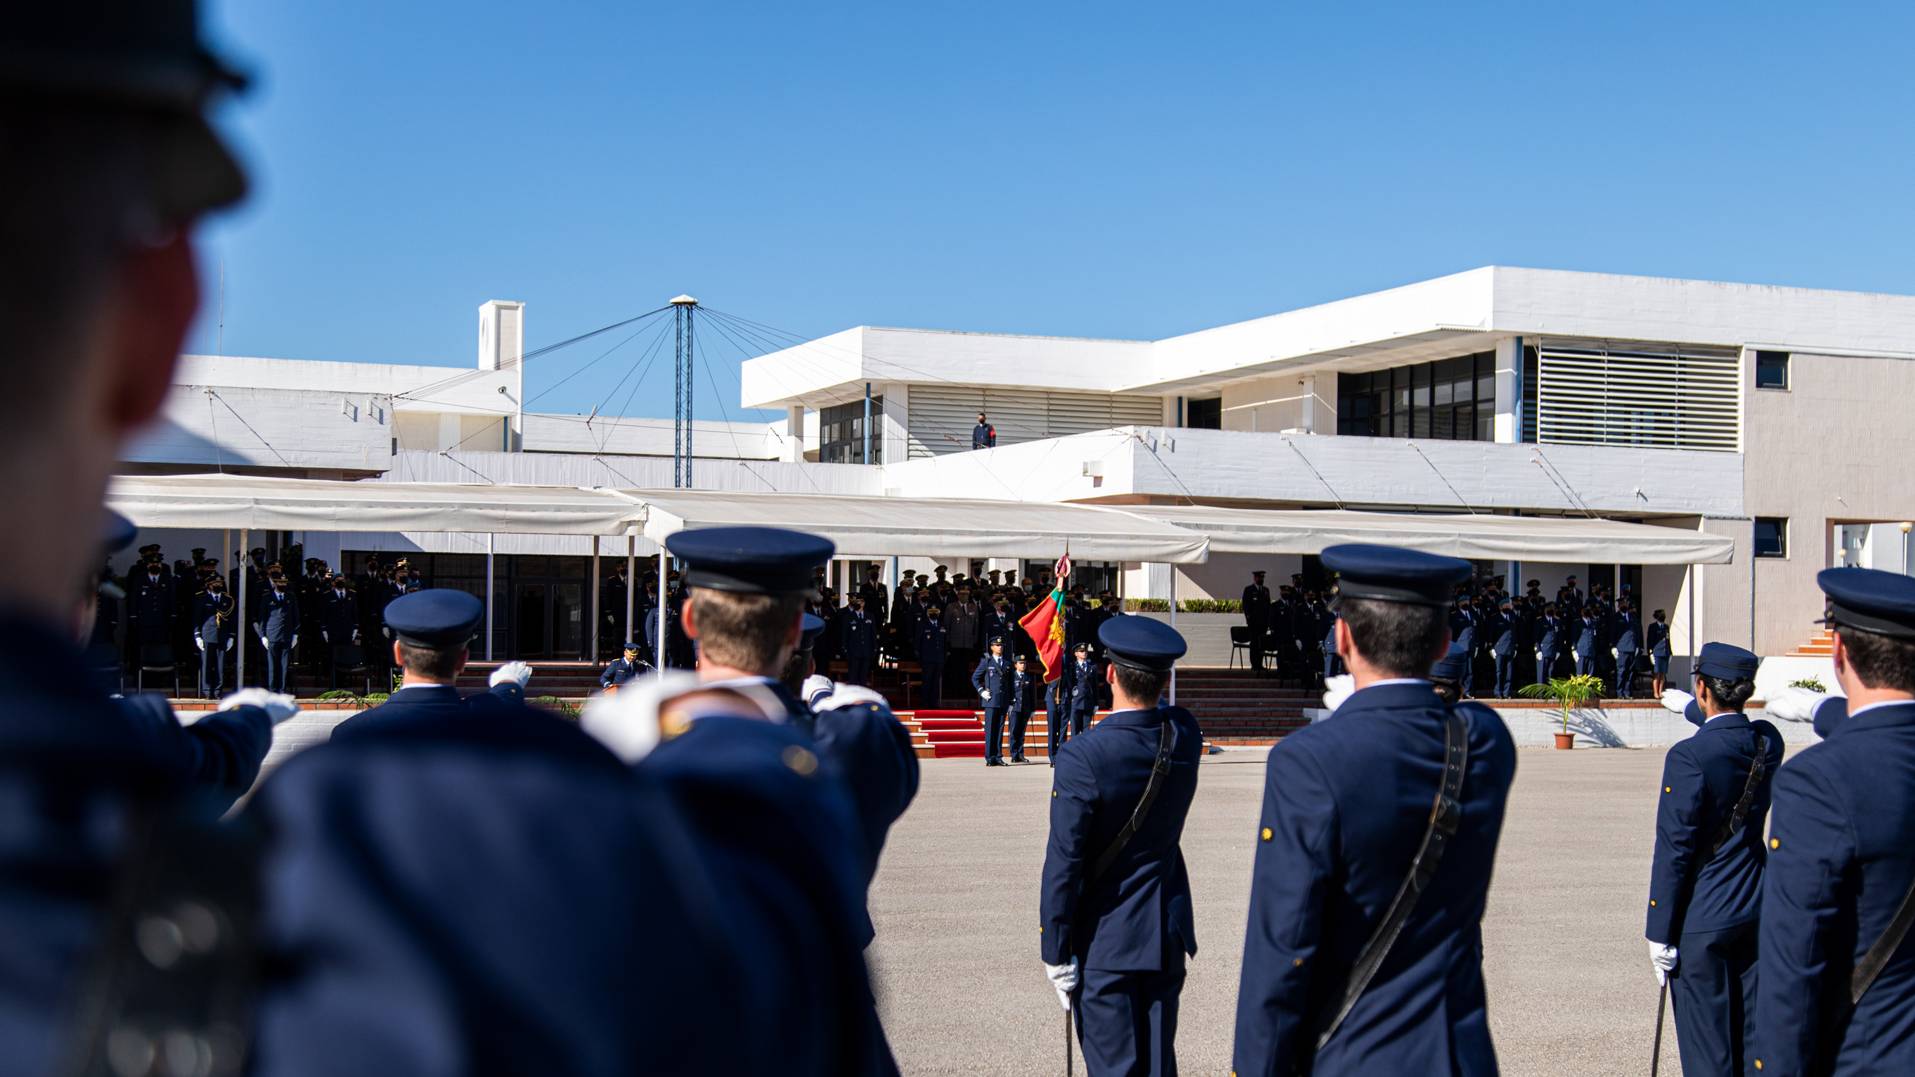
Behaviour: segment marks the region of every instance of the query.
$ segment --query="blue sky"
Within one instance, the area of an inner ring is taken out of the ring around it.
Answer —
[[[208,229],[204,261],[209,307],[188,346],[215,350],[218,272],[223,267],[226,354],[470,365],[479,306],[488,297],[526,300],[529,350],[643,312],[687,291],[711,307],[810,337],[861,323],[1150,339],[1492,263],[1915,293],[1915,81],[1906,76],[1915,5],[1687,4],[702,4],[429,2],[299,4],[214,0],[208,17],[217,40],[258,74],[258,88],[221,117],[257,174],[252,203]],[[645,337],[559,385],[606,348],[580,344],[527,364],[537,410],[584,411],[600,404],[639,356]],[[654,363],[628,410],[670,415],[670,362]],[[735,350],[715,340],[711,374],[730,416],[739,417]],[[721,417],[701,377],[700,418]]]

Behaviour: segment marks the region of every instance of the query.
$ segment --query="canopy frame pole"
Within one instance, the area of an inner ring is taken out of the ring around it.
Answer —
[[[1696,632],[1696,600],[1695,588],[1699,575],[1694,564],[1685,565],[1685,577],[1683,591],[1686,608],[1687,633],[1688,641],[1687,651],[1692,667],[1694,663]]]
[[[485,619],[486,628],[485,637],[485,657],[488,662],[494,660],[494,634],[495,570],[495,534],[487,533],[486,570]]]
[[[665,614],[668,603],[666,588],[667,584],[667,553],[662,543],[659,542],[657,555],[658,563],[658,605],[656,609],[657,622],[656,663],[655,668],[661,672],[665,669],[665,663],[667,636]]]
[[[636,536],[628,531],[627,538],[626,567],[626,598],[624,614],[625,638],[621,643],[634,642],[636,638],[633,634],[633,626],[636,582],[635,573],[635,560]]]
[[[246,655],[250,645],[251,629],[247,619],[248,577],[250,528],[241,528],[240,533],[240,549],[237,555],[238,564],[237,627],[241,635],[236,662],[236,683],[242,687],[246,685]]]
[[[601,622],[601,570],[599,537],[595,535],[592,539],[592,554],[590,564],[591,582],[590,605],[589,659],[595,665],[599,658],[599,626]]]
[[[1177,622],[1177,582],[1178,570],[1176,564],[1168,564],[1169,572],[1169,624],[1174,630]],[[1169,704],[1174,707],[1177,702],[1177,671],[1174,664],[1170,672],[1169,689]]]

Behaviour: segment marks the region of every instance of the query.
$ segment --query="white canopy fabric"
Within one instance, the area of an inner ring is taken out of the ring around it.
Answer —
[[[645,507],[644,537],[660,543],[676,531],[717,526],[752,525],[785,526],[823,535],[836,542],[841,556],[889,556],[894,555],[1053,558],[1066,551],[1079,560],[1178,563],[1202,562],[1209,554],[1203,535],[1118,509],[1078,504],[979,500],[899,498],[816,494],[622,490],[614,492]]]
[[[1733,559],[1733,539],[1695,531],[1601,519],[1473,514],[1445,515],[1329,510],[1264,510],[1195,506],[1151,506],[1130,509],[1136,514],[1205,534],[1213,553],[1318,554],[1326,547],[1342,543],[1388,544],[1470,559],[1653,565],[1726,564]]]
[[[141,527],[327,531],[338,532],[458,532],[518,534],[621,535],[639,522],[639,513],[629,502],[598,490],[563,487],[438,483],[387,483],[218,475],[186,476],[119,476],[109,486],[108,504]]]

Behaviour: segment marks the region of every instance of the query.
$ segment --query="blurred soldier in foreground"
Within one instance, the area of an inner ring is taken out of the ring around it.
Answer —
[[[1816,577],[1828,600],[1826,621],[1835,631],[1833,662],[1847,707],[1831,699],[1813,712],[1825,740],[1790,759],[1774,778],[1768,859],[1763,884],[1753,1067],[1764,1075],[1897,1074],[1915,1071],[1915,948],[1906,941],[1915,920],[1915,579],[1878,570],[1835,567]]]
[[[237,200],[245,188],[239,168],[202,118],[209,97],[238,81],[199,45],[188,6],[124,1],[116,3],[12,5],[0,25],[0,203],[0,360],[9,378],[0,408],[0,464],[15,525],[0,529],[0,758],[0,797],[10,806],[0,844],[0,902],[9,941],[0,951],[0,1054],[10,1072],[51,1073],[73,1043],[71,1011],[119,885],[120,865],[154,827],[191,805],[202,786],[190,748],[211,749],[167,713],[137,712],[96,690],[75,642],[75,587],[98,572],[103,495],[123,441],[156,413],[169,390],[177,357],[199,298],[191,233],[202,214]],[[263,738],[268,720],[264,709],[231,716]],[[174,606],[163,600],[153,613],[166,618]],[[222,809],[217,796],[199,818]]]
[[[1746,719],[1741,710],[1753,693],[1758,657],[1743,649],[1717,642],[1703,646],[1695,667],[1696,702],[1704,718],[1700,731],[1670,747],[1663,767],[1645,933],[1657,979],[1669,985],[1684,1075],[1742,1075],[1747,1067],[1757,984],[1757,927],[1764,860],[1763,833],[1772,782],[1784,752],[1781,734],[1769,721]]]
[[[1197,952],[1189,883],[1180,847],[1184,823],[1197,786],[1203,734],[1189,711],[1159,704],[1174,663],[1186,653],[1186,642],[1173,628],[1145,617],[1121,617],[1106,621],[1099,635],[1107,653],[1115,709],[1094,731],[1065,742],[1055,762],[1048,841],[1040,895],[1041,956],[1064,1010],[1072,1011],[1088,1074],[1176,1074],[1174,1043],[1186,958]]]
[[[1324,550],[1323,566],[1340,574],[1335,640],[1357,689],[1329,717],[1285,737],[1270,753],[1257,843],[1237,1013],[1234,1070],[1240,1074],[1495,1074],[1498,1068],[1486,1020],[1480,924],[1515,761],[1513,741],[1496,713],[1474,703],[1447,704],[1430,686],[1429,669],[1450,648],[1446,610],[1455,585],[1471,577],[1469,562],[1390,547],[1347,545]]]

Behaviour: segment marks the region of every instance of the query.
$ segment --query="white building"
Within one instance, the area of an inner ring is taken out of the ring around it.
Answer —
[[[1813,573],[1837,562],[1908,571],[1905,521],[1915,517],[1915,488],[1898,473],[1915,442],[1897,413],[1915,392],[1915,297],[1492,267],[1153,342],[858,327],[746,362],[741,404],[787,412],[776,424],[697,424],[695,482],[698,488],[1099,503],[1149,508],[1187,505],[1608,518],[1711,533],[1734,540],[1733,563],[1694,567],[1549,562],[1540,548],[1482,567],[1554,589],[1564,576],[1630,582],[1648,609],[1668,609],[1679,654],[1692,637],[1744,643],[1767,655],[1787,654],[1812,636],[1821,605]],[[493,301],[480,308],[479,363],[471,369],[188,357],[162,424],[128,453],[128,472],[240,471],[308,476],[670,488],[671,422],[526,412],[522,393],[523,305]],[[499,536],[514,614],[542,619],[552,652],[570,648],[590,539]],[[1317,571],[1310,555],[1216,554],[1196,566],[1108,566],[1130,595],[1181,596],[1235,597],[1255,566],[1280,580]],[[403,547],[455,558],[479,550],[483,535],[324,536],[301,536],[311,556]],[[969,451],[978,410],[997,427],[997,449]],[[444,561],[448,581],[476,572],[469,559]]]

